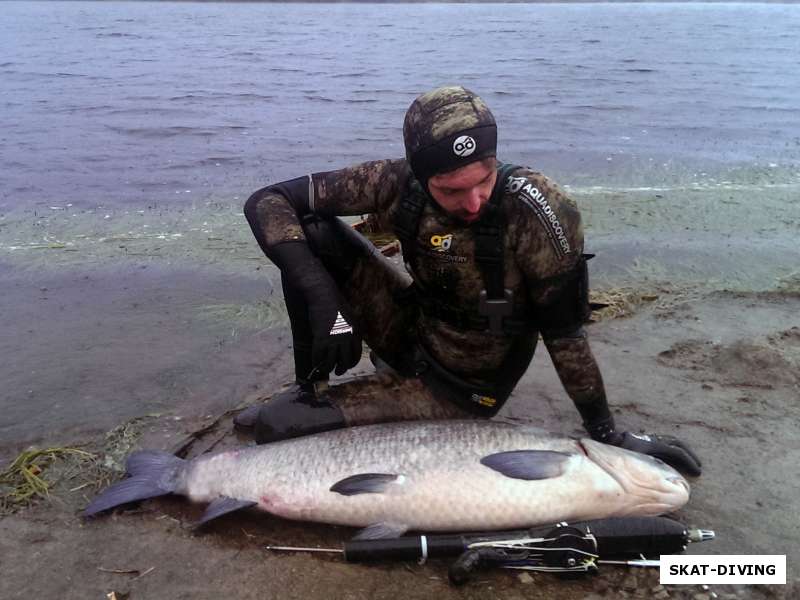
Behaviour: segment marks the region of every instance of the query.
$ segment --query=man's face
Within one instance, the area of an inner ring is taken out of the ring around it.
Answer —
[[[438,204],[450,215],[467,223],[477,220],[483,207],[488,203],[496,180],[496,163],[494,157],[468,164],[454,171],[433,176],[428,181],[428,188],[431,195]]]

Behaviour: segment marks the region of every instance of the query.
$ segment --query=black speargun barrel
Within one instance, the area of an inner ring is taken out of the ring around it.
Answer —
[[[714,539],[713,531],[689,529],[681,523],[666,517],[620,517],[573,523],[569,525],[591,534],[597,539],[598,553],[602,558],[623,557],[657,557],[663,554],[672,554],[685,550],[688,543]]]
[[[559,529],[567,526],[584,534],[594,536],[597,542],[597,553],[601,558],[651,557],[683,551],[690,541],[702,541],[713,538],[713,532],[702,530],[690,530],[681,523],[666,517],[620,517],[538,527],[526,530],[484,532],[427,536],[423,535],[377,540],[355,540],[344,543],[344,558],[350,562],[411,561],[435,558],[459,556],[476,543],[531,539],[551,539],[560,537]]]

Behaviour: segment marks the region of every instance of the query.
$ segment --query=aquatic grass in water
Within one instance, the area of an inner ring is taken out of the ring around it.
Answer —
[[[52,211],[17,213],[7,216],[6,227],[0,228],[0,258],[20,268],[38,272],[45,270],[59,270],[66,266],[97,266],[122,260],[137,263],[157,261],[212,265],[237,270],[249,270],[251,265],[266,261],[241,216],[239,206],[229,205],[223,208],[206,206],[195,209],[180,207],[160,210],[110,209],[83,209],[72,212]]]
[[[252,304],[217,304],[201,307],[200,312],[201,317],[211,322],[221,322],[244,328],[255,329],[269,329],[288,324],[288,314],[284,302],[280,297],[274,300],[270,299]]]
[[[796,272],[780,278],[779,277],[775,291],[781,294],[791,296],[800,296],[800,272]]]

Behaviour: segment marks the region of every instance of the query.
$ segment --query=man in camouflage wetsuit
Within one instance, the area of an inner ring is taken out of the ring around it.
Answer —
[[[397,420],[484,417],[496,414],[528,367],[540,333],[558,374],[592,438],[656,456],[691,474],[700,474],[700,462],[688,447],[672,437],[633,434],[617,429],[607,403],[602,379],[582,326],[589,316],[588,289],[580,214],[574,202],[544,176],[525,168],[496,162],[496,123],[482,99],[462,87],[445,87],[421,95],[410,107],[403,122],[406,159],[369,162],[336,171],[317,173],[266,187],[249,197],[244,213],[262,250],[279,267],[292,330],[296,377],[295,385],[263,405],[244,410],[234,421],[239,429],[253,427],[259,444],[345,426]],[[362,338],[368,343],[378,364],[390,366],[395,377],[383,380],[387,392],[365,400],[357,393],[360,380],[319,391],[332,370],[340,375],[360,361]],[[397,267],[337,216],[372,214],[381,226],[394,232],[401,241],[407,272]]]

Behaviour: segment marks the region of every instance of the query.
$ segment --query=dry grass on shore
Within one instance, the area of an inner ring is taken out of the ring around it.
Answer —
[[[77,448],[63,447],[52,447],[44,449],[30,448],[20,453],[0,475],[0,515],[6,515],[28,506],[38,500],[49,498],[51,491],[60,482],[73,480],[78,476],[82,466],[96,458],[94,454]]]
[[[0,516],[11,514],[43,500],[50,500],[56,497],[63,498],[84,489],[95,491],[110,484],[124,473],[126,457],[136,448],[143,431],[158,415],[149,415],[133,419],[107,432],[101,442],[86,446],[97,446],[87,449],[72,447],[50,447],[45,449],[29,448],[21,452],[0,474]]]

